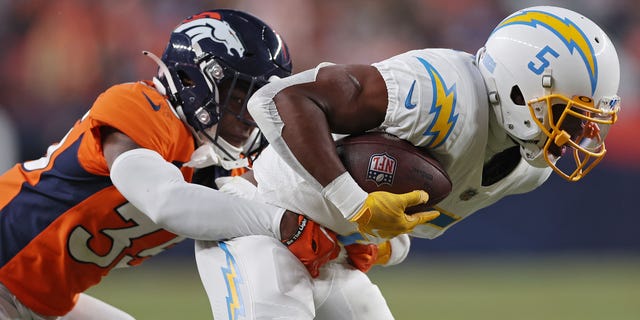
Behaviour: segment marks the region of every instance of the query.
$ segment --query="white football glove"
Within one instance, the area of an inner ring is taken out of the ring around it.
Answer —
[[[257,187],[247,180],[239,176],[230,176],[226,177],[222,177],[215,179],[215,183],[219,190],[228,194],[247,199],[255,199],[257,192]]]

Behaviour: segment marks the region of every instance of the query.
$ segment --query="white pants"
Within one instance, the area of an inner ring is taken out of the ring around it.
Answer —
[[[274,238],[263,236],[248,236],[222,242],[196,241],[195,248],[198,270],[211,304],[212,311],[216,320],[231,319],[302,319],[350,320],[355,319],[380,320],[393,318],[384,298],[376,285],[372,283],[366,274],[349,266],[344,260],[335,260],[323,267],[318,278],[312,279],[307,271],[297,258],[282,244]]]
[[[50,316],[42,316],[34,312],[22,304],[4,285],[0,284],[0,319],[5,320],[84,320],[88,319],[97,320],[134,320],[134,318],[126,313],[102,301],[85,294],[80,294],[79,298],[75,306],[69,313],[62,317]]]

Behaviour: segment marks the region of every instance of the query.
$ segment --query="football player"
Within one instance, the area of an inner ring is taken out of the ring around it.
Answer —
[[[313,210],[313,216],[332,227],[340,234],[339,243],[343,249],[340,257],[309,271],[275,238],[259,235],[245,236],[219,242],[209,241],[196,241],[196,259],[199,273],[210,302],[215,319],[388,319],[393,317],[377,285],[371,282],[366,273],[374,264],[388,266],[402,262],[408,254],[410,242],[406,233],[376,245],[363,241],[356,227],[340,216],[340,212],[306,181],[294,172],[271,148],[267,147],[253,165],[253,169],[240,177],[217,178],[220,190],[234,195],[268,203],[277,203],[292,210]]]
[[[270,205],[239,199],[210,188],[190,183],[194,169],[214,165],[227,170],[245,166],[261,148],[261,135],[245,108],[248,97],[271,79],[290,75],[292,66],[287,47],[278,34],[260,20],[246,13],[230,10],[212,10],[187,18],[175,29],[161,58],[146,52],[159,66],[158,76],[152,80],[115,85],[101,94],[90,109],[59,142],[49,147],[44,157],[16,165],[0,178],[0,319],[55,319],[63,315],[65,319],[131,319],[127,314],[82,293],[95,285],[114,268],[135,266],[185,238],[212,240],[255,234],[289,240],[292,250],[314,265],[323,263],[313,259],[332,256],[335,244],[332,235],[313,223],[298,225],[298,215]],[[317,240],[329,246],[317,249]],[[325,238],[313,237],[317,233]]]
[[[377,250],[388,255],[389,243],[383,241],[407,231],[414,237],[433,239],[461,220],[508,195],[528,192],[540,186],[553,172],[570,181],[579,181],[594,168],[606,153],[605,140],[610,126],[615,123],[620,105],[618,91],[620,67],[615,47],[603,30],[586,17],[565,8],[541,6],[523,9],[512,14],[497,25],[484,46],[475,55],[448,49],[425,49],[410,51],[371,65],[339,65],[325,64],[284,79],[274,81],[257,91],[249,100],[249,110],[271,144],[254,165],[257,192],[241,180],[231,181],[228,188],[292,210],[308,213],[312,219],[345,236],[358,229],[356,236],[383,243],[371,251],[371,245],[355,243],[363,250],[349,250],[344,256],[363,271],[376,260]],[[392,319],[382,296],[362,272],[350,269],[343,259],[325,265],[316,280],[303,273],[302,265],[280,249],[274,239],[258,236],[250,236],[223,242],[219,247],[199,247],[198,270],[209,268],[214,271],[200,272],[203,281],[212,283],[217,293],[209,294],[213,308],[224,318],[245,319],[279,317],[301,319]],[[447,171],[454,185],[450,195],[437,205],[440,216],[427,212],[411,217],[403,211],[407,205],[426,201],[429,195],[422,191],[399,195],[381,192],[365,193],[352,179],[337,156],[331,133],[350,134],[381,130],[428,149]],[[353,263],[354,257],[361,257],[364,264]]]

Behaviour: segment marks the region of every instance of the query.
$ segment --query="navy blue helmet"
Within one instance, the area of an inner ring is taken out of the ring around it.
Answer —
[[[253,92],[268,82],[270,77],[275,76],[282,78],[290,75],[292,71],[292,64],[287,46],[280,36],[261,20],[245,12],[227,9],[206,11],[189,17],[183,21],[173,30],[168,44],[161,58],[160,69],[160,79],[166,90],[172,105],[196,133],[203,132],[217,124],[224,112],[232,112],[229,108],[233,90],[241,89],[246,95],[241,103],[241,110],[234,109],[233,114],[239,119],[248,124],[255,125],[246,109],[246,103]],[[215,137],[206,136],[216,144],[218,132]]]

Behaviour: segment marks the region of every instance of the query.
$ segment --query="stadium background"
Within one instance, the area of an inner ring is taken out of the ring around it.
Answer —
[[[537,4],[557,4],[581,12],[600,24],[616,45],[621,62],[621,90],[623,110],[607,141],[609,153],[601,165],[583,181],[572,185],[554,176],[544,186],[529,194],[510,197],[458,224],[437,240],[414,240],[412,253],[405,265],[374,270],[371,275],[380,285],[398,319],[622,319],[640,319],[640,218],[636,203],[640,178],[640,99],[640,2],[633,0],[578,0],[552,1],[462,0],[399,0],[390,1],[342,0],[181,1],[153,0],[105,1],[72,0],[0,0],[0,109],[16,130],[14,141],[9,132],[1,131],[2,157],[12,157],[11,142],[17,146],[14,161],[41,157],[47,146],[61,137],[86,110],[99,93],[114,83],[150,78],[156,71],[154,63],[140,53],[143,49],[161,54],[171,29],[187,15],[210,8],[238,8],[259,16],[280,33],[289,45],[296,72],[310,68],[322,61],[341,63],[370,63],[407,50],[426,47],[449,47],[473,53],[481,46],[494,26],[504,17],[519,8]],[[192,243],[188,241],[137,268],[117,271],[90,292],[144,319],[207,319],[208,306],[192,261]],[[0,158],[0,171],[7,168]]]

